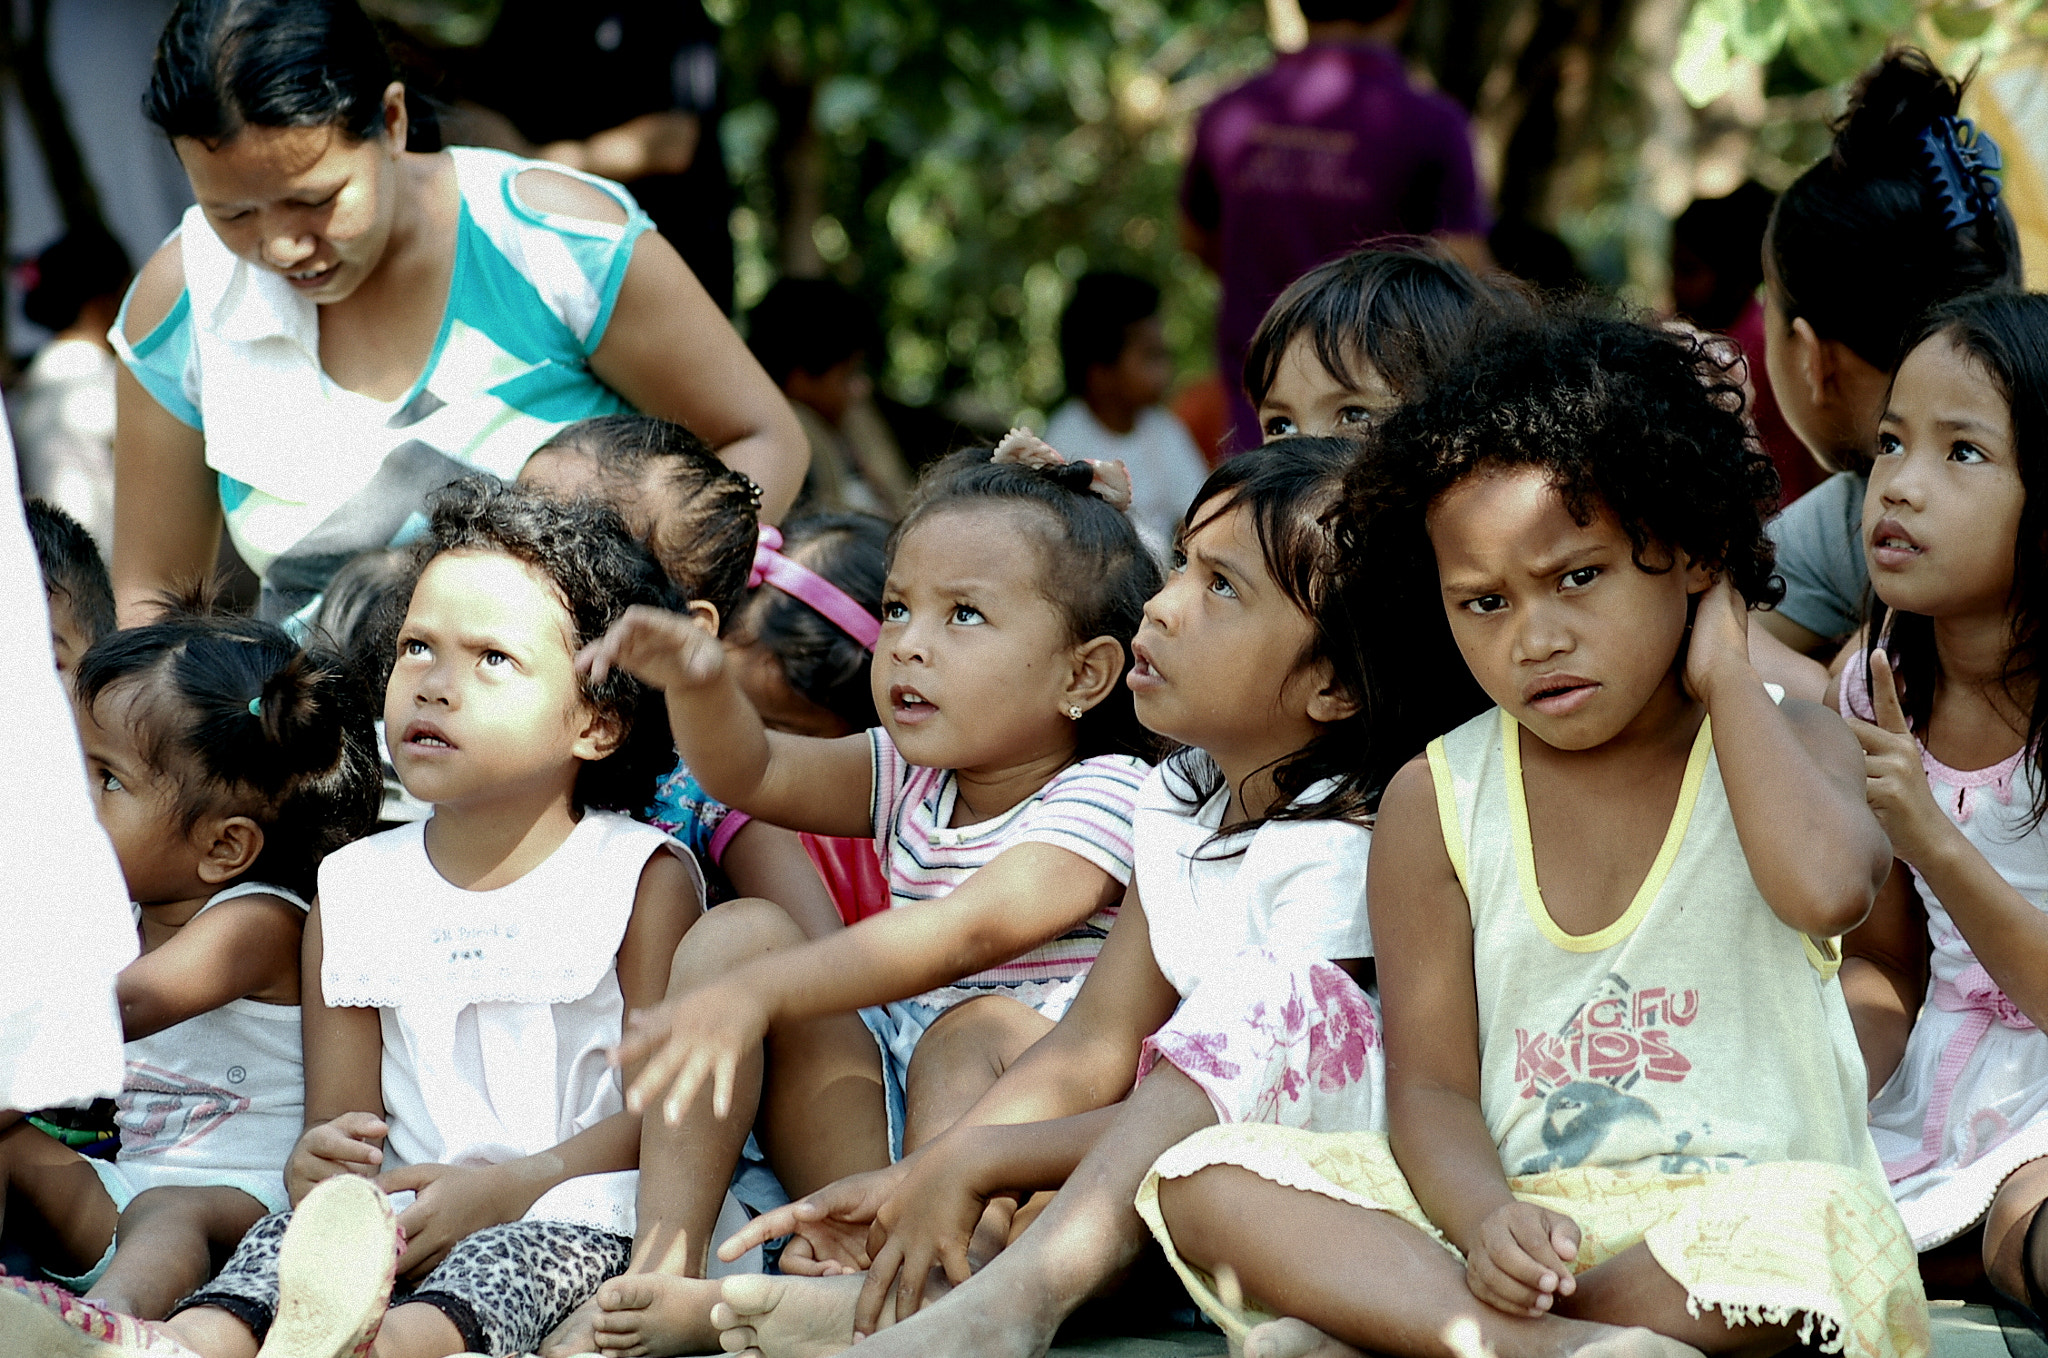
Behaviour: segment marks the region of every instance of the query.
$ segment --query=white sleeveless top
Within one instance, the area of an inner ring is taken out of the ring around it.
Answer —
[[[1623,916],[1595,934],[1570,935],[1557,926],[1540,897],[1522,779],[1519,724],[1495,708],[1431,743],[1428,753],[1447,852],[1470,903],[1480,1027],[1482,1107],[1509,1176],[1584,1166],[1692,1173],[1774,1161],[1818,1161],[1881,1173],[1864,1122],[1865,1070],[1838,982],[1832,943],[1820,948],[1774,915],[1754,883],[1733,823],[1705,720],[1694,743],[1668,833],[1647,876]]]
[[[124,1045],[125,1075],[115,1114],[122,1141],[118,1162],[140,1187],[226,1185],[243,1188],[273,1209],[285,1203],[282,1170],[304,1126],[304,1080],[299,1007],[241,998]],[[225,901],[262,894],[277,897],[305,911],[308,905],[285,887],[245,881],[213,895],[193,918]]]
[[[388,1120],[387,1165],[500,1163],[546,1150],[623,1110],[621,1084],[606,1054],[621,1038],[625,1006],[615,967],[643,870],[653,853],[671,851],[703,885],[693,858],[664,833],[618,814],[588,810],[558,850],[519,880],[494,890],[469,892],[446,881],[428,860],[422,822],[370,836],[331,854],[320,867],[323,957],[321,984],[327,1005],[379,1008],[383,1039],[382,1090]],[[569,1221],[631,1237],[637,1173],[628,1171],[572,1178],[535,1202],[528,1219]]]
[[[1983,1217],[2004,1179],[2023,1163],[2048,1155],[2048,1036],[2043,1036],[1992,980],[1939,900],[1916,875],[1914,887],[1925,910],[1931,946],[1929,994],[1912,1030],[1901,1065],[1869,1104],[1870,1125],[1902,1216],[1919,1250],[1930,1249],[1961,1234]],[[2037,907],[2048,910],[2048,830],[2030,825],[2037,773],[2024,750],[1988,769],[1954,771],[1922,750],[1922,761],[1939,807],[2006,882]],[[1874,721],[1867,689],[1867,660],[1858,652],[1843,669],[1840,692],[1841,710]]]

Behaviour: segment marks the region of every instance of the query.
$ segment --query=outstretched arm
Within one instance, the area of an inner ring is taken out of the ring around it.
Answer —
[[[1419,1203],[1468,1261],[1467,1283],[1477,1298],[1510,1314],[1538,1316],[1575,1289],[1570,1266],[1579,1240],[1575,1222],[1513,1198],[1480,1104],[1480,1033],[1469,906],[1444,846],[1429,767],[1418,758],[1394,777],[1382,800],[1369,861],[1369,913],[1381,988],[1390,1143]]]
[[[123,969],[115,981],[126,1041],[147,1036],[238,999],[254,996],[281,1003],[297,1003],[303,915],[296,905],[272,896],[248,896],[220,903],[191,920],[172,938]]]
[[[831,740],[769,732],[728,668],[724,648],[706,623],[685,615],[637,605],[577,656],[577,667],[600,678],[616,667],[664,691],[678,752],[707,793],[728,805],[784,828],[848,837],[872,835],[873,750],[865,733]]]
[[[1685,663],[1685,682],[1712,719],[1714,751],[1740,842],[1757,887],[1775,914],[1788,926],[1819,939],[1848,932],[1863,920],[1891,867],[1891,847],[1865,802],[1863,762],[1853,735],[1826,708],[1796,699],[1774,704],[1749,659],[1747,606],[1724,576],[1700,597]]]

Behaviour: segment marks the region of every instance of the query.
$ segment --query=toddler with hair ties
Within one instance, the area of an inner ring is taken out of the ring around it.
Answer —
[[[1746,611],[1773,590],[1763,519],[1775,504],[1777,476],[1741,421],[1741,391],[1699,341],[1587,310],[1500,321],[1381,426],[1350,480],[1337,526],[1351,550],[1344,593],[1363,631],[1385,637],[1389,595],[1434,600],[1435,624],[1368,653],[1368,712],[1462,679],[1483,710],[1432,743],[1389,783],[1374,831],[1369,908],[1383,1005],[1389,1131],[1328,1134],[1250,1123],[1206,1130],[1160,1157],[1138,1203],[1192,1293],[1250,1358],[1352,1355],[1769,1353],[1803,1343],[1869,1358],[1924,1355],[1929,1327],[1914,1257],[1864,1122],[1864,1077],[1831,939],[1862,921],[1891,863],[1885,836],[1864,803],[1864,765],[1851,733],[1818,704],[1775,700],[1748,660]],[[1301,1241],[1317,1241],[1317,1267],[1301,1267]]]

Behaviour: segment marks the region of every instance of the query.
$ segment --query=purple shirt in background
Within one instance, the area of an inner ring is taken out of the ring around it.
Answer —
[[[1238,450],[1258,445],[1261,433],[1239,383],[1245,349],[1272,300],[1305,271],[1374,239],[1394,234],[1481,233],[1489,224],[1476,174],[1466,113],[1447,96],[1412,85],[1397,53],[1377,44],[1330,44],[1280,56],[1271,70],[1218,98],[1202,114],[1182,191],[1182,208],[1195,225],[1220,234],[1222,301],[1217,334],[1219,367],[1230,396]]]

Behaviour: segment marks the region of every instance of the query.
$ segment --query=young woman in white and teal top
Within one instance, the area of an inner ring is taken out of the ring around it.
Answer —
[[[401,543],[419,530],[426,494],[474,468],[511,479],[534,449],[570,421],[637,408],[687,425],[760,485],[770,519],[792,500],[806,464],[805,442],[785,403],[681,261],[617,184],[475,147],[409,153],[405,92],[357,0],[184,0],[164,30],[145,107],[182,159],[199,203],[136,278],[111,337],[127,368],[119,399],[114,575],[124,619],[145,615],[166,585],[211,571],[221,526],[264,582],[264,614],[285,619],[315,604],[331,572],[356,553]]]

